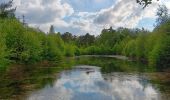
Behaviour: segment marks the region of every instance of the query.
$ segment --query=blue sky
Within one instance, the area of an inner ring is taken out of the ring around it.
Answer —
[[[108,7],[112,6],[115,2],[117,0],[63,0],[63,2],[66,2],[70,4],[75,10],[75,11],[80,12],[96,12],[101,10],[102,9],[108,8]]]
[[[138,28],[142,28],[143,27],[151,31],[152,31],[155,25],[155,23],[156,19],[154,18],[145,18],[141,20],[140,20],[137,26]]]
[[[160,0],[159,2],[156,0],[148,7],[144,9],[139,5],[137,4],[135,0],[14,0],[14,5],[17,6],[16,16],[19,17],[23,15],[24,13],[26,20],[26,21],[29,25],[34,27],[38,27],[45,32],[48,32],[50,25],[54,25],[55,27],[56,32],[60,32],[63,33],[68,31],[76,35],[79,35],[84,34],[88,32],[88,33],[96,35],[100,34],[100,33],[103,28],[107,28],[111,26],[114,28],[122,27],[133,28],[137,28],[135,27],[141,28],[143,27],[149,30],[151,30],[154,28],[153,25],[155,22],[155,18],[156,18],[155,14],[158,6],[158,4],[166,4],[169,9],[170,9],[170,0]],[[6,2],[8,0],[1,0],[0,3],[2,2]]]

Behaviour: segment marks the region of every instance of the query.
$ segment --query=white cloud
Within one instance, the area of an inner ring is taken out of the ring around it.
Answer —
[[[116,4],[111,7],[107,9],[104,9],[99,12],[97,16],[94,20],[94,23],[99,24],[107,24],[111,26],[118,27],[125,27],[132,28],[136,27],[136,26],[140,20],[142,20],[144,18],[154,18],[155,16],[155,11],[157,7],[157,5],[158,4],[154,3],[147,8],[143,9],[142,10],[142,6],[140,6],[137,4],[136,4],[135,0],[118,0],[120,1],[116,3]]]
[[[89,33],[97,35],[101,33],[100,32],[104,27],[113,26],[114,28],[121,27],[133,28],[137,26],[140,20],[142,20],[145,18],[154,18],[155,20],[155,13],[158,6],[158,3],[160,4],[165,3],[169,9],[170,7],[169,5],[170,1],[166,0],[162,0],[158,2],[154,1],[151,5],[144,9],[138,4],[137,5],[136,0],[118,0],[110,7],[101,10],[97,12],[75,12],[73,8],[70,4],[65,1],[61,0],[14,0],[15,4],[16,6],[17,4],[17,13],[16,11],[17,16],[25,15],[27,23],[33,26],[40,27],[43,31],[47,32],[51,24],[52,24],[56,27],[56,31],[59,31],[64,32],[69,31],[73,33],[74,34],[84,34],[88,32]],[[96,4],[98,2],[104,2],[104,0],[95,0]],[[78,3],[82,0],[77,0]],[[65,18],[69,18],[66,21]]]
[[[158,5],[159,4],[154,2],[154,3],[145,9],[141,8],[143,7],[136,4],[136,1],[134,0],[118,0],[115,4],[108,8],[104,9],[102,9],[98,12],[79,12],[75,15],[79,17],[77,18],[72,19],[72,24],[73,28],[75,26],[81,28],[85,32],[89,32],[96,35],[100,34],[100,32],[104,27],[106,28],[110,26],[113,26],[114,28],[121,27],[133,28],[137,26],[139,21],[145,18],[155,18],[155,13]]]
[[[158,2],[159,1],[153,1],[153,3],[144,9],[140,5],[136,3],[136,0],[117,0],[117,2],[113,5],[110,7],[105,9],[101,9],[99,12],[91,13],[86,12],[80,13],[78,14],[81,16],[85,16],[86,19],[89,20],[93,20],[94,22],[92,26],[97,26],[99,31],[100,29],[101,31],[102,26],[108,27],[109,26],[113,26],[114,28],[121,27],[133,28],[137,27],[137,26],[139,22],[140,21],[144,19],[149,18],[155,19],[156,17],[156,12],[159,4],[165,4],[169,9],[170,7],[170,5],[168,5],[170,2],[170,1],[166,0],[162,0]],[[152,23],[147,23],[150,24],[154,24]],[[92,27],[91,29],[93,29]],[[98,34],[98,31],[97,32]]]
[[[52,24],[56,26],[68,26],[68,23],[62,19],[69,16],[71,16],[74,12],[74,10],[69,4],[65,3],[61,3],[61,0],[28,0],[30,1],[24,0],[15,0],[15,5],[17,6],[17,10],[16,12],[17,16],[25,15],[26,21],[31,25],[38,26],[43,30],[46,32],[49,31],[46,29],[49,28],[50,24]],[[46,26],[47,28],[43,28],[41,27],[45,27]]]

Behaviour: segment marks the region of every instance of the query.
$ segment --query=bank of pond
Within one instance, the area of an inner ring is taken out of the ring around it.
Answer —
[[[122,100],[128,97],[128,100],[132,100],[136,99],[141,100],[148,100],[152,99],[157,100],[168,100],[170,97],[170,85],[169,87],[170,81],[170,73],[161,71],[155,67],[150,67],[145,64],[139,62],[131,61],[124,59],[119,59],[111,57],[103,56],[105,57],[97,56],[81,56],[75,57],[65,58],[60,62],[53,64],[51,62],[45,61],[35,64],[30,65],[20,64],[13,64],[6,69],[0,71],[0,99],[21,100],[66,100],[92,100],[96,99],[101,100]]]

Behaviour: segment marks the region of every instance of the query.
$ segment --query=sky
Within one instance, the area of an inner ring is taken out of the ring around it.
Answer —
[[[51,25],[54,25],[55,29],[56,32],[60,32],[62,33],[66,32],[70,32],[74,34],[75,35],[80,35],[88,33],[95,35],[99,35],[101,31],[103,28],[107,28],[111,26],[114,28],[122,27],[131,28],[141,28],[143,27],[149,30],[151,30],[155,27],[153,25],[155,22],[156,16],[156,11],[159,4],[165,4],[170,10],[170,0],[164,0],[156,1],[158,0],[153,0],[153,3],[146,8],[144,9],[138,4],[137,4],[135,0],[14,0],[14,4],[17,8],[16,13],[16,17],[22,17],[22,15],[25,15],[25,19],[27,23],[31,26],[38,28],[39,28],[45,32],[48,32]],[[7,0],[0,0],[0,3],[9,1]]]

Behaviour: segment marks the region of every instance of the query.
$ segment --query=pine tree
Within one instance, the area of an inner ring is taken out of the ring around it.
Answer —
[[[54,34],[55,33],[54,26],[52,24],[50,27],[49,34]]]

